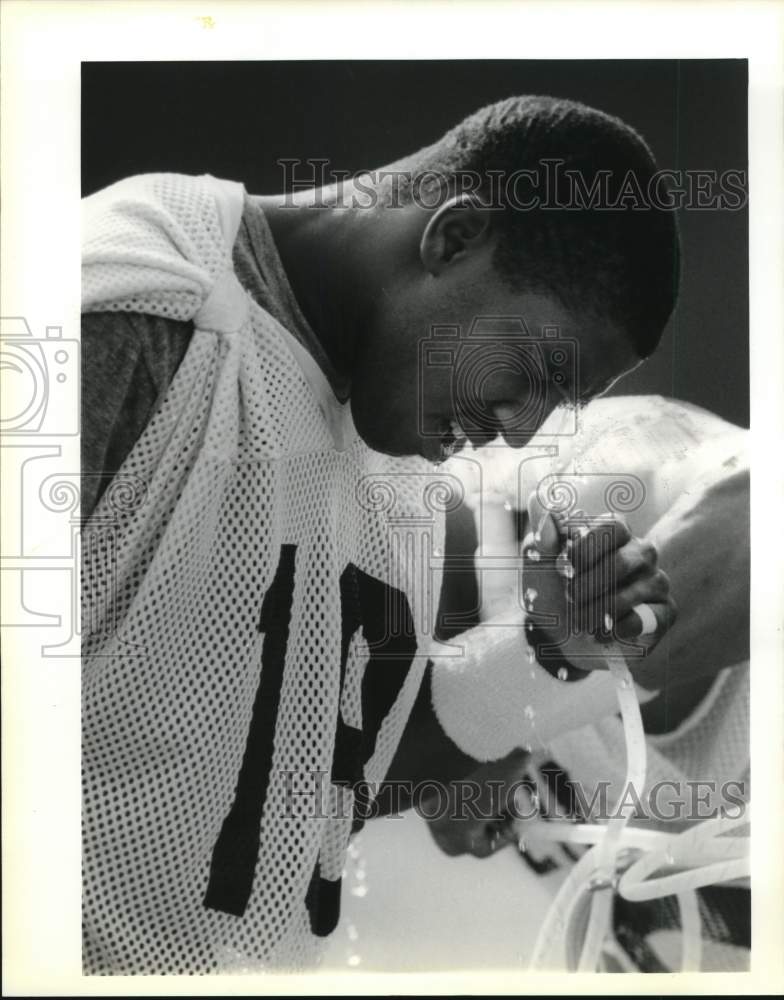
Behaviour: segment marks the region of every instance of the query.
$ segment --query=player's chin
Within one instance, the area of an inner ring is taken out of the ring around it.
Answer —
[[[440,464],[462,451],[466,444],[465,440],[457,441],[449,431],[440,435],[418,436],[407,454],[415,454],[434,464]]]
[[[438,442],[423,438],[415,432],[410,432],[399,424],[391,420],[382,424],[375,420],[368,420],[363,413],[352,412],[354,423],[359,434],[367,446],[377,452],[393,457],[421,456],[433,461],[437,460],[436,456],[439,452]]]
[[[448,456],[444,452],[439,441],[418,438],[410,441],[375,437],[369,438],[362,435],[365,443],[374,450],[394,458],[417,457],[423,458],[432,463],[439,464]]]

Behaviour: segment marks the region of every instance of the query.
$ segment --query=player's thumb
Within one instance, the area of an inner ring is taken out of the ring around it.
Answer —
[[[534,491],[529,498],[527,507],[529,520],[533,534],[532,542],[542,555],[558,556],[561,545],[561,537],[555,520],[551,512],[545,508]]]

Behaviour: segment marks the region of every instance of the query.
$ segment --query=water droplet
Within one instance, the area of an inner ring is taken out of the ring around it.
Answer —
[[[526,555],[528,559],[532,562],[539,562],[541,559],[541,554],[538,549],[534,548],[526,550]]]
[[[566,681],[569,676],[569,672],[567,668],[562,666],[558,669],[557,674],[557,678],[561,681]]]
[[[518,850],[523,854],[527,852],[527,847],[525,839],[521,837],[518,842]]]
[[[358,940],[359,935],[356,926],[352,923],[347,924],[347,935],[350,941],[354,941]]]
[[[536,679],[537,675],[535,670],[531,670],[530,672],[530,676],[532,679]]]
[[[620,681],[620,686],[624,689],[629,689],[631,686],[631,680],[627,677],[623,677]]]
[[[525,718],[529,720],[533,719],[535,715],[535,712],[532,706],[530,704],[525,706],[524,711]]]
[[[529,663],[533,663],[535,660],[535,654],[534,649],[528,648],[526,653],[527,659]]]
[[[435,547],[433,550],[433,555],[437,558],[441,558],[443,554],[443,550],[439,547]]]
[[[347,964],[352,967],[360,965],[361,961],[361,957],[357,954],[353,954],[348,957]]]
[[[368,887],[364,884],[360,884],[351,888],[350,892],[353,896],[362,898],[366,896],[368,892]]]
[[[664,861],[668,865],[675,865],[675,860],[672,854],[670,849],[668,848],[665,853]]]
[[[541,533],[540,531],[536,531],[533,536],[534,540],[534,541],[537,545],[541,542],[542,538]]]
[[[590,879],[587,886],[590,891],[604,890],[613,888],[614,884],[613,877],[605,873],[601,872],[593,875]]]
[[[560,575],[567,579],[572,579],[575,574],[574,568],[569,558],[565,553],[560,553],[556,560],[556,568]]]
[[[535,790],[531,794],[531,804],[534,810],[539,811],[540,807],[540,799],[539,795]]]
[[[503,504],[503,507],[505,511],[511,511],[512,509],[512,505],[510,501],[506,500]]]
[[[613,628],[613,618],[609,614],[605,614],[603,620],[605,632],[611,632]]]

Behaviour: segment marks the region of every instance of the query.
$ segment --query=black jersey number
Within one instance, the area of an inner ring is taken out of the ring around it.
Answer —
[[[204,907],[243,917],[251,894],[259,850],[260,827],[269,784],[274,748],[274,737],[283,681],[294,589],[296,546],[283,544],[275,576],[263,599],[258,629],[264,633],[261,672],[233,802],[225,818],[213,850]],[[344,684],[350,640],[360,626],[371,655],[362,682],[362,731],[345,723],[338,705],[331,781],[353,787],[362,777],[364,766],[374,751],[380,725],[399,694],[411,665],[416,648],[410,607],[405,594],[349,565],[340,577],[341,629],[340,694]],[[338,922],[340,903],[340,880],[323,879],[317,859],[306,898],[313,932],[321,937],[330,933]],[[397,623],[395,631],[390,633],[389,622]]]
[[[336,720],[335,745],[331,773],[332,783],[353,788],[363,779],[365,765],[374,752],[381,724],[398,697],[410,669],[416,648],[412,615],[407,597],[404,593],[368,575],[350,564],[341,576],[341,603],[342,635],[340,677],[341,693],[343,689],[350,641],[360,626],[370,654],[362,681],[362,731],[350,726],[344,721],[339,705]],[[322,864],[320,855],[314,867],[306,898],[312,932],[317,936],[328,936],[337,925],[340,916],[341,878],[331,879],[322,876]],[[353,823],[355,832],[363,824],[360,818]]]
[[[262,650],[262,667],[234,798],[214,846],[207,889],[203,901],[205,907],[238,916],[244,915],[250,895],[258,856],[261,818],[268,789],[274,746],[274,736],[282,686],[293,596],[296,546],[283,544],[275,576],[263,599],[258,628],[265,634]]]

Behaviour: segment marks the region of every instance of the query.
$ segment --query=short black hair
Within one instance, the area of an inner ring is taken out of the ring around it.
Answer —
[[[432,171],[448,178],[471,172],[483,178],[495,172],[535,171],[539,182],[528,180],[524,197],[540,206],[523,210],[508,205],[499,215],[500,238],[495,263],[512,285],[551,294],[579,316],[582,311],[622,327],[641,358],[654,352],[677,299],[680,271],[680,244],[675,212],[669,208],[626,200],[613,208],[630,177],[645,194],[658,168],[653,154],[641,136],[620,119],[575,101],[543,96],[517,96],[483,107],[452,128],[437,142],[405,159],[411,173]],[[574,175],[578,174],[585,192],[602,173],[608,196],[602,208],[584,197],[579,207],[559,208],[552,205],[574,205]]]

